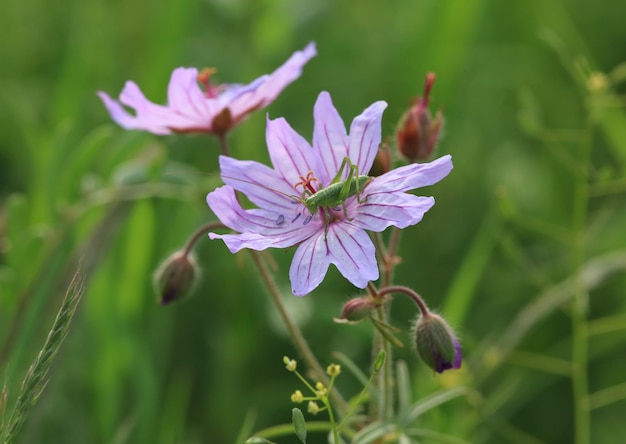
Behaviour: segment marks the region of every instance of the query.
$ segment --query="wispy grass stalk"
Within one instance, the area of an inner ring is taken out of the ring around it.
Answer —
[[[53,358],[60,348],[68,332],[70,324],[79,302],[84,292],[84,276],[78,271],[72,279],[45,343],[38,355],[29,368],[24,379],[14,408],[1,436],[3,444],[9,444],[15,439],[30,412],[42,393],[49,380],[49,373]]]

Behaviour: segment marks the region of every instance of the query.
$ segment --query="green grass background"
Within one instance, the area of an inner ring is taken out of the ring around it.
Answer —
[[[113,124],[95,93],[101,89],[116,97],[127,79],[135,80],[150,99],[164,104],[169,73],[178,66],[217,67],[220,81],[244,83],[276,68],[293,52],[316,40],[319,55],[306,65],[303,75],[266,110],[252,116],[229,135],[233,156],[268,162],[264,137],[265,115],[284,117],[310,141],[313,105],[319,91],[328,90],[346,123],[375,100],[387,100],[382,133],[390,136],[409,99],[421,93],[425,72],[437,72],[432,105],[442,108],[447,122],[438,153],[451,153],[456,167],[448,178],[425,191],[438,201],[420,225],[405,230],[396,282],[412,287],[452,322],[462,337],[465,359],[463,371],[433,377],[410,350],[397,353],[409,363],[416,398],[444,387],[467,385],[473,392],[420,418],[416,426],[445,432],[476,443],[567,443],[576,440],[572,376],[573,325],[583,326],[582,336],[588,343],[588,407],[592,443],[616,443],[626,435],[626,259],[625,205],[626,121],[623,106],[624,85],[617,83],[604,94],[590,94],[578,68],[585,60],[592,71],[608,72],[626,60],[625,3],[613,1],[555,0],[503,1],[495,0],[299,1],[208,0],[202,1],[4,0],[0,20],[0,375],[6,382],[11,407],[26,369],[42,345],[78,261],[88,276],[87,289],[69,335],[54,364],[52,379],[17,440],[24,443],[233,443],[249,413],[255,418],[254,430],[291,420],[289,396],[300,384],[283,369],[282,356],[296,354],[245,253],[232,257],[221,242],[201,241],[196,250],[203,272],[200,284],[190,300],[164,308],[155,303],[151,272],[200,225],[214,218],[203,198],[219,181],[202,173],[217,171],[218,141],[203,136],[158,136],[125,131]],[[292,252],[274,251],[285,299],[322,363],[331,363],[333,350],[342,351],[367,369],[372,331],[368,326],[349,327],[332,323],[347,298],[359,293],[333,269],[316,292],[302,299],[290,296],[287,272]],[[583,276],[591,287],[587,323],[572,323],[570,277],[593,260]],[[415,312],[409,301],[396,298],[393,321],[406,332]],[[580,171],[589,171],[590,200],[579,198]],[[347,373],[337,384],[350,395],[358,386]],[[575,215],[581,202],[587,203],[581,225]],[[323,435],[312,435],[310,442],[324,442]]]

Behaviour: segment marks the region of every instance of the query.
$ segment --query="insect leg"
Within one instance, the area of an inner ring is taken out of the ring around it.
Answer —
[[[349,170],[348,175],[339,193],[339,199],[342,203],[350,196],[350,192],[352,181],[358,178],[358,166],[351,163],[350,159],[347,157],[345,157],[341,167],[340,172],[342,171],[345,164],[349,164]],[[356,184],[357,190],[357,198],[358,196],[359,188],[358,179]]]
[[[324,235],[325,239],[327,238],[328,226],[329,228],[330,222],[330,214],[328,208],[323,208],[323,210],[325,218],[325,222]]]
[[[352,166],[352,164],[350,158],[346,156],[342,161],[338,170],[336,174],[331,181],[329,185],[332,184],[337,183],[339,182],[345,168],[347,164],[348,165]]]

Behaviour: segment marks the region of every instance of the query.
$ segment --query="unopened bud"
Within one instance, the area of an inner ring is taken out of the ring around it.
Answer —
[[[337,364],[331,364],[327,367],[326,371],[329,376],[333,377],[337,377],[341,372],[341,366]]]
[[[421,314],[415,325],[414,332],[415,343],[418,354],[427,365],[438,373],[442,373],[446,370],[451,369],[457,369],[461,367],[462,356],[460,344],[453,331],[443,318],[430,312],[426,315]]]
[[[166,305],[173,301],[184,298],[192,289],[195,283],[198,272],[198,267],[194,259],[190,255],[186,255],[181,252],[176,252],[169,257],[158,269],[155,274],[154,281],[160,304]]]
[[[301,391],[300,390],[296,390],[291,396],[291,401],[295,403],[299,403],[303,402],[304,398],[304,397]]]
[[[430,98],[430,92],[435,80],[435,73],[430,73],[426,75],[423,97],[418,97],[411,101],[409,109],[404,113],[399,122],[396,131],[396,140],[399,152],[404,157],[410,162],[414,162],[428,159],[435,149],[443,124],[443,117],[441,111],[437,111],[434,119],[428,107]]]
[[[285,356],[283,358],[283,363],[285,364],[286,368],[288,371],[293,372],[296,370],[297,366],[297,361],[293,360],[295,359],[290,359],[289,357]]]
[[[315,415],[320,412],[321,409],[320,408],[318,404],[314,401],[309,401],[307,408],[307,411],[312,414]]]
[[[340,317],[335,319],[338,322],[346,323],[353,322],[357,322],[362,320],[369,316],[370,311],[374,308],[374,304],[365,298],[360,297],[351,299],[344,304]]]
[[[322,382],[317,382],[315,386],[315,393],[318,398],[321,398],[327,395],[327,389]]]
[[[376,177],[380,176],[390,171],[391,167],[391,152],[388,140],[384,140],[386,141],[381,142],[372,166],[368,174],[369,176]]]

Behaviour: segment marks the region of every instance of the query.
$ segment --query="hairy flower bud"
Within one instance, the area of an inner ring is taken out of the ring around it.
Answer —
[[[175,300],[181,299],[187,295],[194,286],[198,272],[198,267],[194,258],[181,252],[176,252],[169,257],[158,269],[155,274],[154,281],[155,286],[159,299],[160,305],[166,305]]]
[[[426,364],[438,373],[442,373],[446,370],[451,369],[457,369],[461,367],[462,356],[460,344],[451,328],[443,318],[435,314],[430,313],[420,315],[414,327],[414,336],[416,349],[419,355]]]
[[[401,118],[396,129],[396,140],[399,152],[404,157],[411,162],[422,161],[428,159],[434,151],[443,125],[443,117],[440,111],[437,112],[434,118],[428,108],[430,91],[435,80],[435,73],[428,73],[425,82],[423,97],[417,97],[410,102],[410,107]]]
[[[340,317],[335,319],[336,322],[345,323],[358,322],[366,318],[374,307],[372,303],[365,298],[361,297],[351,299],[344,304]]]

